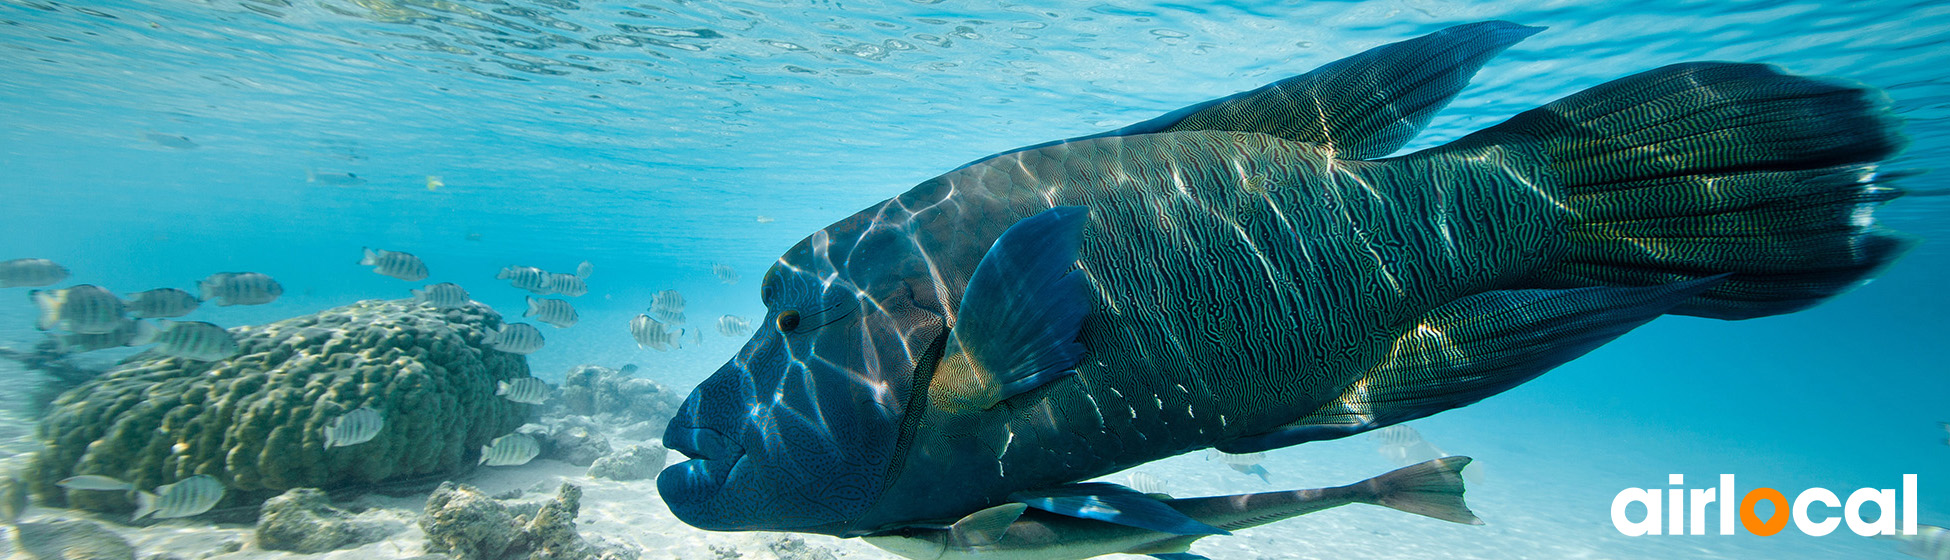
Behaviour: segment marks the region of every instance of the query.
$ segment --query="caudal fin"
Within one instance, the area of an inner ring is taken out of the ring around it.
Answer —
[[[1458,523],[1476,525],[1485,524],[1468,507],[1464,500],[1464,479],[1461,472],[1473,460],[1469,457],[1451,456],[1401,468],[1357,484],[1374,492],[1371,503],[1407,512]]]
[[[1672,65],[1606,83],[1528,112],[1434,151],[1461,152],[1493,146],[1542,157],[1548,170],[1530,180],[1554,184],[1572,217],[1567,254],[1526,281],[1526,288],[1662,285],[1731,272],[1728,280],[1670,311],[1675,314],[1727,319],[1771,316],[1808,308],[1875,275],[1911,245],[1904,237],[1879,227],[1872,214],[1876,206],[1903,194],[1885,183],[1897,176],[1874,165],[1898,153],[1906,143],[1881,91],[1833,80],[1789,75],[1767,65],[1707,62]]]

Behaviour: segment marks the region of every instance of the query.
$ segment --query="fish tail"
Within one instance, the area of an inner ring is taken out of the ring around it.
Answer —
[[[137,320],[134,335],[127,346],[137,346],[146,345],[155,342],[159,331],[158,327],[148,321]]]
[[[526,299],[528,305],[528,309],[523,315],[523,317],[538,316],[541,312],[541,301],[529,295]]]
[[[1468,507],[1464,500],[1464,479],[1461,472],[1473,460],[1468,457],[1451,456],[1401,468],[1356,484],[1358,488],[1373,491],[1371,495],[1361,501],[1456,523],[1479,525],[1484,524]]]
[[[67,292],[50,290],[35,290],[29,292],[30,297],[39,308],[40,314],[37,323],[37,328],[42,331],[51,330],[56,326],[61,317],[60,311]]]
[[[137,508],[131,520],[140,520],[155,513],[157,509],[157,496],[152,493],[144,491],[138,491],[136,496]]]
[[[380,258],[378,254],[371,248],[362,248],[363,254],[361,261],[358,263],[361,265],[375,265],[379,264]]]
[[[1880,227],[1872,215],[1877,206],[1904,194],[1888,182],[1911,173],[1878,169],[1877,163],[1896,155],[1906,144],[1885,94],[1873,88],[1837,80],[1789,75],[1768,65],[1704,62],[1672,65],[1609,82],[1524,113],[1437,151],[1497,147],[1541,157],[1542,169],[1524,172],[1526,187],[1558,190],[1550,196],[1571,216],[1562,253],[1521,282],[1527,288],[1664,285],[1729,273],[1729,279],[1677,306],[1669,313],[1732,320],[1778,315],[1811,307],[1870,279],[1913,244],[1912,239]]]

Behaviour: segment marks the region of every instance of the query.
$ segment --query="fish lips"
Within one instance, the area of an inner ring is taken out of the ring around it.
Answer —
[[[708,530],[737,530],[742,528],[721,523],[722,516],[711,513],[718,507],[718,496],[733,472],[743,461],[746,455],[744,448],[714,429],[682,426],[673,424],[666,432],[664,443],[666,447],[682,454],[689,459],[665,468],[657,478],[659,492],[675,515],[688,524]]]

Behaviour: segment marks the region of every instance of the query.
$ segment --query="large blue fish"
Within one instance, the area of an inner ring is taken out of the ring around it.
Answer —
[[[776,530],[857,536],[944,525],[986,508],[1017,501],[1044,511],[1187,535],[1219,532],[1136,493],[1075,482],[1201,448],[1246,453],[1347,436],[1467,405],[1523,383],[1665,313],[1739,320],[1803,310],[1871,278],[1909,244],[1874,221],[1873,209],[1901,194],[1875,166],[1904,146],[1884,96],[1873,89],[1752,64],[1690,63],[1664,67],[1596,86],[1440,147],[1390,158],[1492,57],[1541,28],[1484,21],[1381,47],[1276,83],[1107,133],[1034,146],[969,163],[813,234],[784,254],[762,280],[766,319],[739,355],[695,389],[669,427],[664,443],[690,458],[661,473],[660,494],[682,521],[712,530]]]

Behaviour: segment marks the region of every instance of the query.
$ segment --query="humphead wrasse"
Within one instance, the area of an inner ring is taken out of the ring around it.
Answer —
[[[660,494],[680,519],[705,529],[792,531],[859,537],[942,527],[987,508],[1019,502],[1042,511],[1182,535],[1213,534],[1213,529],[1133,492],[1094,493],[1079,481],[1203,448],[1249,453],[1361,433],[1465,406],[1528,381],[1664,314],[1743,320],[1806,309],[1862,283],[1903,253],[1907,239],[1878,227],[1873,210],[1901,194],[1877,166],[1905,144],[1882,93],[1860,85],[1786,74],[1764,65],[1712,62],[1671,65],[1598,85],[1439,147],[1393,157],[1492,57],[1541,28],[1484,21],[1381,47],[1269,85],[1107,133],[1028,147],[970,163],[814,233],[784,254],[761,281],[768,313],[743,351],[694,390],[668,429],[664,443],[690,458],[661,473]]]

